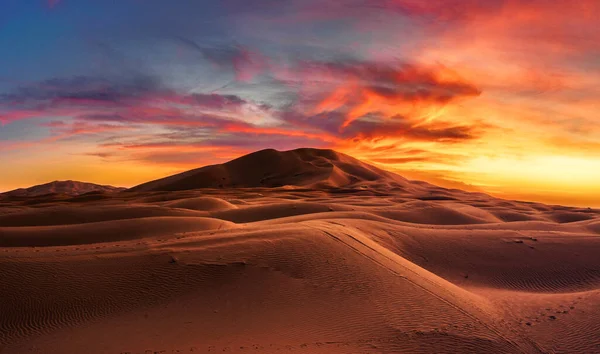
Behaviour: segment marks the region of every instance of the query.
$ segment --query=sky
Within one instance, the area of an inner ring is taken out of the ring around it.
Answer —
[[[498,197],[577,206],[600,206],[600,2],[596,0],[250,0],[123,0],[114,2],[87,0],[0,0],[0,192],[50,181],[70,179],[125,187],[208,164],[221,163],[258,149],[332,148],[412,179],[425,180],[445,187],[487,192]]]

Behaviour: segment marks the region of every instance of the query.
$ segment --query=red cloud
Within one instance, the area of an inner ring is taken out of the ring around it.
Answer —
[[[431,122],[416,114],[432,107],[442,107],[459,99],[480,94],[478,89],[447,68],[441,67],[425,67],[398,63],[391,64],[351,60],[336,62],[300,62],[287,72],[274,71],[278,79],[287,80],[290,86],[281,86],[285,93],[301,93],[294,104],[272,106],[247,100],[235,95],[179,93],[164,87],[156,80],[150,78],[116,79],[112,81],[82,77],[65,80],[57,79],[22,89],[0,97],[3,108],[0,119],[8,122],[20,119],[54,116],[71,117],[64,122],[48,124],[55,141],[83,135],[111,138],[110,143],[102,144],[98,156],[121,158],[128,156],[150,162],[180,161],[181,155],[201,151],[212,151],[210,147],[234,147],[238,150],[248,152],[258,148],[302,146],[340,147],[352,145],[356,141],[373,141],[387,137],[406,141],[457,142],[475,139],[480,135],[478,127]],[[249,55],[239,63],[240,68],[253,65],[253,54]],[[251,70],[244,79],[251,79],[256,72]]]
[[[311,112],[315,114],[333,111],[341,111],[347,114],[341,125],[342,129],[346,128],[354,121],[366,115],[375,113],[384,118],[399,116],[423,118],[434,110],[439,110],[449,103],[462,98],[480,95],[480,90],[451,70],[440,65],[433,67],[426,67],[404,64],[384,64],[372,62],[304,62],[298,70],[298,74],[302,79],[318,83],[305,88],[305,95],[309,97],[321,96]]]
[[[256,51],[252,51],[246,48],[241,47],[237,55],[232,58],[233,65],[237,81],[241,81],[246,82],[251,80],[255,77],[267,71],[270,65],[269,63],[269,59]]]

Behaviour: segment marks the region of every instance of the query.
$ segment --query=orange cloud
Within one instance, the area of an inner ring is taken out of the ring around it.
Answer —
[[[332,111],[346,111],[346,117],[340,128],[345,129],[354,121],[371,113],[375,113],[384,118],[399,116],[411,118],[416,122],[427,121],[440,114],[441,110],[448,104],[463,98],[477,96],[481,93],[477,87],[463,79],[455,72],[443,66],[420,66],[404,64],[384,64],[372,62],[341,62],[337,63],[307,63],[301,72],[304,77],[318,77],[329,90],[312,111],[316,114]]]
[[[225,124],[222,129],[223,131],[232,132],[238,132],[262,135],[278,135],[292,137],[302,137],[319,140],[331,143],[333,143],[339,140],[338,138],[326,133],[314,133],[306,132],[301,130],[272,127],[258,127],[240,124]]]

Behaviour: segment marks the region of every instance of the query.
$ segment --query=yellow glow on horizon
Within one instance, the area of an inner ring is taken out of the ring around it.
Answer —
[[[158,166],[147,164],[134,163],[130,161],[108,162],[95,158],[75,155],[68,155],[46,159],[42,156],[25,161],[13,161],[9,164],[14,168],[4,171],[0,185],[0,193],[19,188],[24,188],[57,180],[74,180],[99,184],[106,184],[121,187],[131,187],[155,179],[164,177],[182,171],[182,169],[164,166]]]
[[[523,186],[534,186],[540,190],[550,188],[563,188],[567,190],[577,190],[593,188],[600,188],[600,159],[564,156],[528,156],[516,159],[502,158],[477,157],[467,162],[461,169],[467,173],[485,173],[486,179],[484,183],[507,182],[517,182]]]

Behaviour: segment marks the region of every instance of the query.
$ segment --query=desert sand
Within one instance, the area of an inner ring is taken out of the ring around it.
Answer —
[[[210,166],[144,184],[116,194],[99,191],[79,195],[51,194],[32,196],[8,195],[0,196],[0,353],[179,353],[198,352],[401,353],[600,353],[600,210],[504,200],[481,194],[441,188],[423,182],[411,181],[330,150],[302,149],[284,152],[264,150],[221,165]]]

